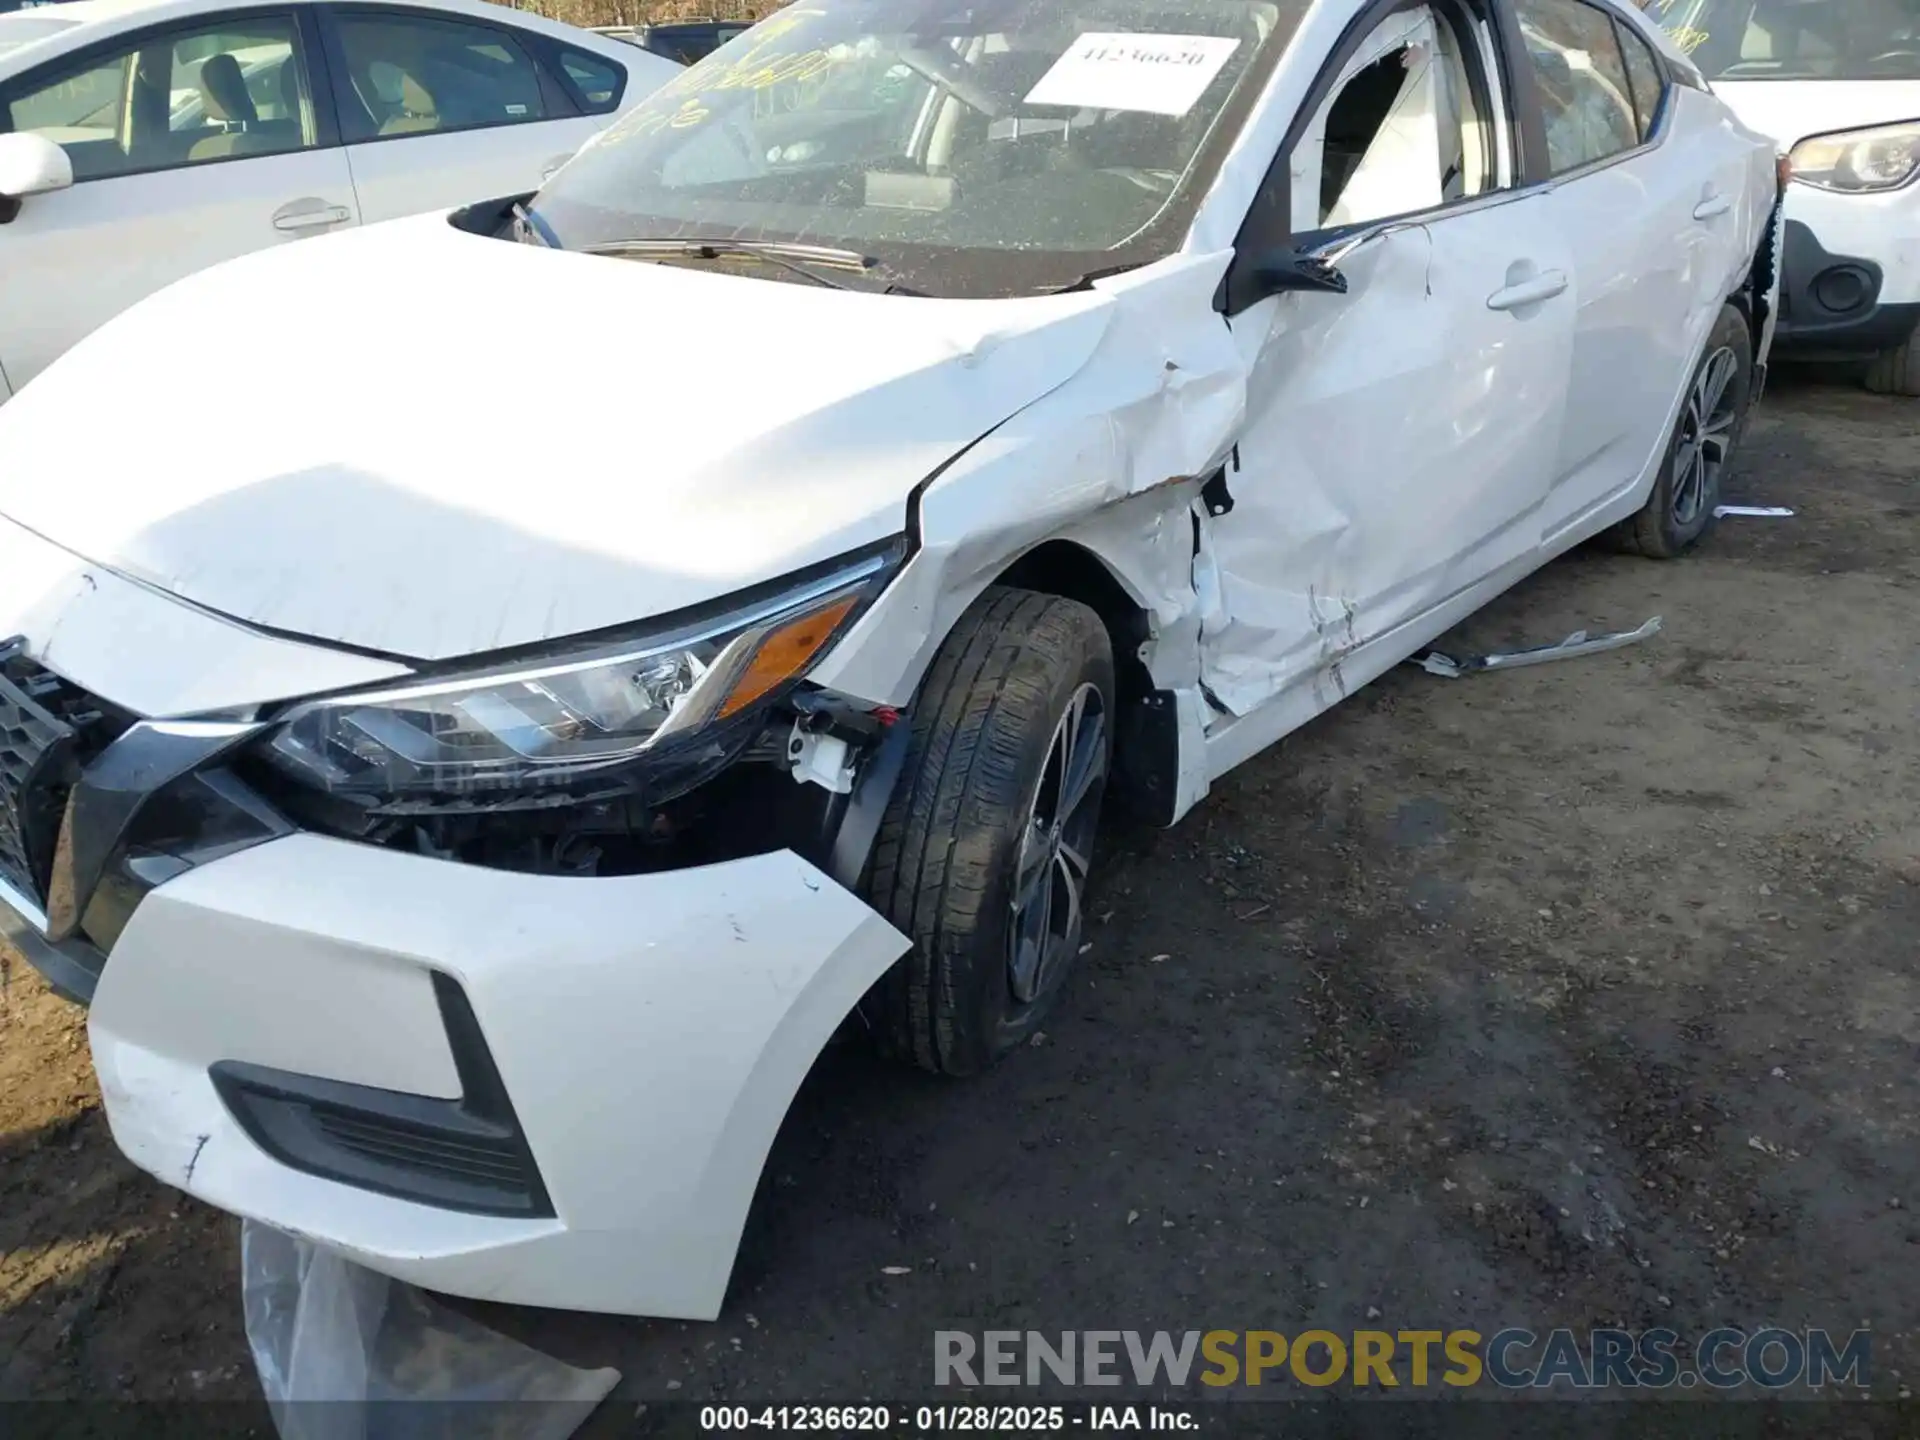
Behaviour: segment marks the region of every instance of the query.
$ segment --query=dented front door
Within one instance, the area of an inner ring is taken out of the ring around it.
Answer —
[[[1367,238],[1339,262],[1350,286],[1348,294],[1294,293],[1266,300],[1229,321],[1249,368],[1246,423],[1229,483],[1232,510],[1204,518],[1199,571],[1204,589],[1217,579],[1216,610],[1203,640],[1203,677],[1217,705],[1242,716],[1295,685],[1325,682],[1329,704],[1346,691],[1341,659],[1500,570],[1534,556],[1568,400],[1575,302],[1568,245],[1531,197],[1500,197]]]

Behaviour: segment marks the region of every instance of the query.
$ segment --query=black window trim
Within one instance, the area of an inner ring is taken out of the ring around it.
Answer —
[[[1507,203],[1522,191],[1532,167],[1531,150],[1544,151],[1544,128],[1535,112],[1533,134],[1513,75],[1515,57],[1499,18],[1504,0],[1374,0],[1349,23],[1309,87],[1258,190],[1263,197],[1278,185],[1288,190],[1287,204],[1262,208],[1257,197],[1235,238],[1235,258],[1222,282],[1215,306],[1229,319],[1262,300],[1252,281],[1257,258],[1276,248],[1302,242],[1316,249],[1374,232]],[[1312,121],[1332,95],[1346,67],[1367,40],[1394,15],[1422,8],[1435,10],[1438,23],[1455,24],[1443,11],[1488,28],[1499,69],[1499,94],[1496,98],[1479,43],[1462,45],[1463,61],[1488,102],[1488,118],[1507,128],[1512,167],[1511,183],[1434,207],[1296,234],[1291,225],[1291,157]]]
[[[314,122],[314,144],[268,154],[245,154],[124,169],[108,174],[74,178],[75,187],[131,178],[247,162],[277,160],[341,147],[341,136],[313,4],[305,0],[279,0],[275,3],[233,7],[142,27],[131,28],[51,57],[0,85],[0,133],[12,133],[11,105],[14,99],[54,79],[73,74],[104,59],[136,51],[172,37],[214,33],[223,25],[282,19],[291,22],[299,44],[299,58],[303,59]]]
[[[1569,183],[1644,155],[1664,145],[1669,130],[1670,98],[1673,85],[1671,70],[1658,45],[1648,42],[1663,83],[1662,101],[1647,137],[1634,145],[1559,173],[1552,173],[1545,145],[1544,107],[1540,99],[1537,82],[1520,33],[1519,17],[1515,10],[1513,21],[1514,39],[1526,64],[1524,84],[1531,110],[1540,118],[1542,141],[1539,152],[1540,172],[1533,185],[1548,188]],[[1620,7],[1606,0],[1558,0],[1597,12],[1610,22],[1610,29],[1625,69],[1623,26],[1629,26]],[[1635,104],[1635,118],[1638,125],[1638,105],[1629,76],[1628,102]],[[1516,0],[1498,0],[1503,5],[1513,5]]]
[[[1617,41],[1625,58],[1629,41],[1636,42],[1651,59],[1660,87],[1647,128],[1645,144],[1649,144],[1663,131],[1672,102],[1672,96],[1675,85],[1658,45],[1620,15],[1615,14],[1613,18]],[[1632,100],[1638,110],[1641,104],[1638,87],[1634,84],[1632,66],[1627,65],[1627,72]]]
[[[548,37],[521,27],[454,11],[391,3],[337,3],[333,0],[322,0],[313,7],[319,14],[327,67],[333,79],[332,99],[339,114],[339,132],[345,145],[358,146],[481,132],[576,118],[586,114],[557,76],[542,49]],[[545,113],[539,116],[505,119],[489,123],[349,138],[345,123],[349,104],[360,106],[359,97],[352,92],[350,74],[338,21],[351,16],[460,27],[497,34],[518,48],[534,70]]]
[[[597,50],[534,32],[521,32],[539,43],[543,50],[536,58],[564,91],[577,114],[586,117],[602,116],[611,117],[617,114],[631,82],[631,72],[624,63]],[[566,70],[564,58],[568,53],[576,54],[612,69],[617,77],[612,99],[606,105],[596,108]]]

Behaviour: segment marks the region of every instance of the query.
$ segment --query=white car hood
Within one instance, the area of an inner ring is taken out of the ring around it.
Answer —
[[[1113,302],[1090,292],[1014,301],[943,301],[875,295],[514,245],[463,234],[434,215],[285,247],[215,268],[162,291],[88,337],[0,411],[0,513],[89,561],[259,628],[431,661],[566,637],[694,606],[902,532],[914,487],[985,433],[1075,374],[1098,344]]]
[[[1920,118],[1920,81],[1746,81],[1713,81],[1713,90],[1749,128],[1773,139],[1784,151],[1812,136]]]

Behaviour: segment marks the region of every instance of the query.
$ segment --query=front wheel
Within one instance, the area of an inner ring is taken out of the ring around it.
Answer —
[[[1082,942],[1086,893],[1101,805],[1112,762],[1115,671],[1109,638],[1097,614],[1078,602],[997,586],[972,607],[943,644],[916,702],[909,764],[882,826],[864,888],[869,902],[913,941],[913,949],[879,982],[863,1007],[881,1049],[937,1074],[975,1075],[1030,1038],[1057,999]]]
[[[1870,363],[1865,379],[1866,388],[1875,393],[1907,397],[1920,398],[1920,331],[1916,331],[1898,348],[1883,352]]]
[[[1745,429],[1752,396],[1753,368],[1752,336],[1744,313],[1729,304],[1722,309],[1694,375],[1668,447],[1661,474],[1645,507],[1614,532],[1625,549],[1655,559],[1675,559],[1696,545],[1713,526],[1725,476]]]

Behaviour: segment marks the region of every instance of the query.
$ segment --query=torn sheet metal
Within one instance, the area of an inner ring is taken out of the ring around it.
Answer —
[[[812,675],[817,684],[878,703],[905,703],[939,640],[984,587],[1022,553],[1043,542],[1067,542],[1095,554],[1152,618],[1153,635],[1141,656],[1160,686],[1191,689],[1198,668],[1193,526],[1188,511],[1208,477],[1227,463],[1246,418],[1246,361],[1211,304],[1232,254],[1205,256],[1181,256],[1098,283],[1106,329],[1080,371],[993,430],[941,472],[919,497],[919,548],[901,578]]]
[[[1716,519],[1735,517],[1746,518],[1793,518],[1797,513],[1793,508],[1737,505],[1722,505],[1715,508],[1714,514]]]
[[[621,1378],[616,1369],[578,1370],[489,1329],[424,1292],[360,1266],[304,1240],[248,1219],[241,1231],[242,1299],[246,1334],[267,1404],[281,1440],[565,1440],[582,1425]]]
[[[1492,654],[1459,660],[1432,649],[1412,658],[1409,663],[1417,664],[1428,673],[1443,678],[1455,679],[1485,671],[1518,669],[1609,652],[1645,641],[1660,633],[1664,623],[1661,617],[1654,617],[1637,630],[1593,637],[1585,631],[1576,632],[1557,644],[1518,652]]]

